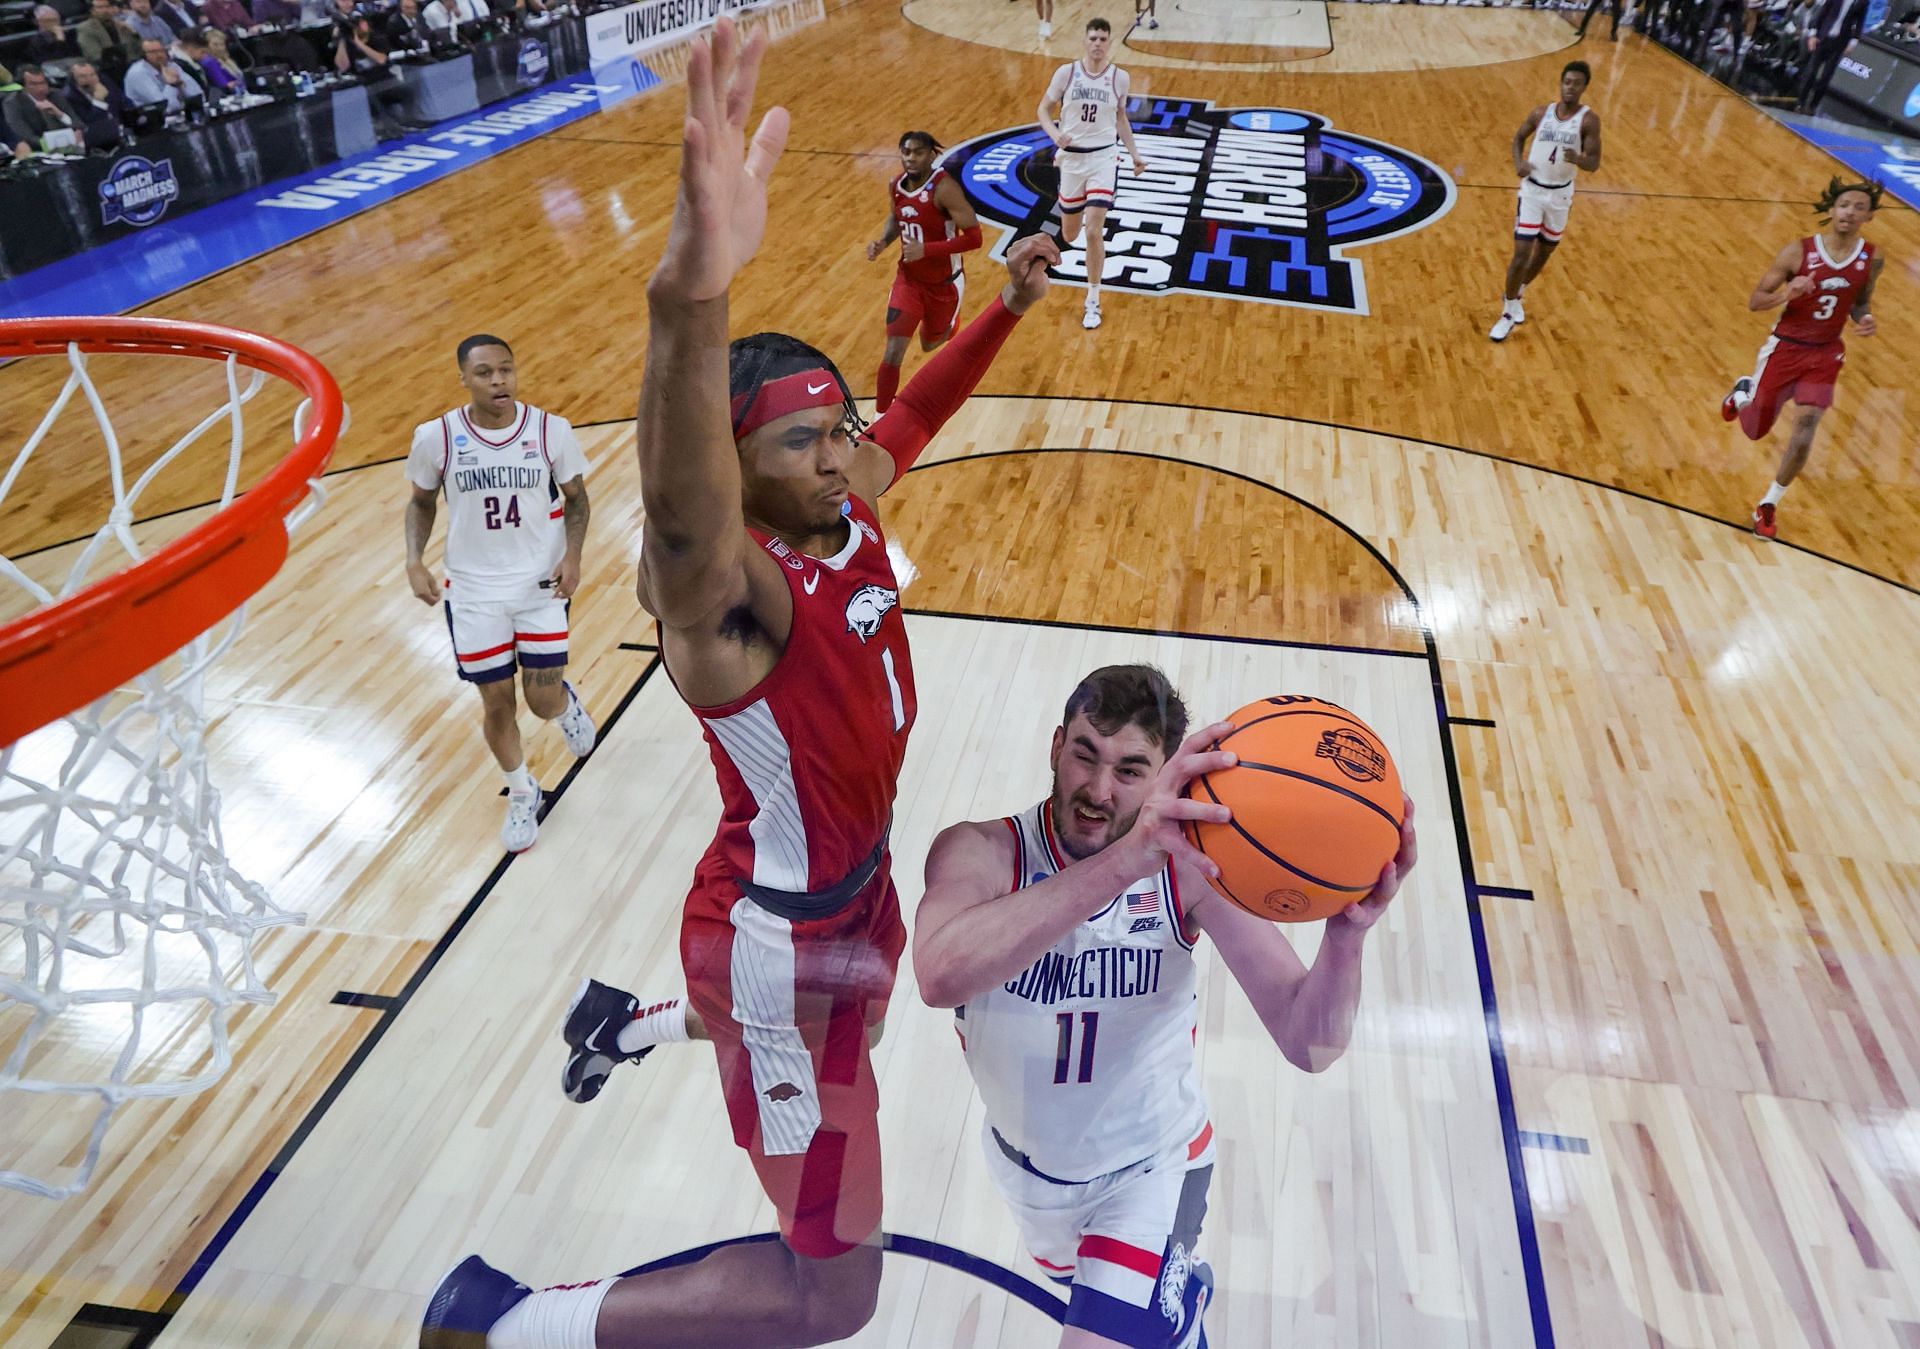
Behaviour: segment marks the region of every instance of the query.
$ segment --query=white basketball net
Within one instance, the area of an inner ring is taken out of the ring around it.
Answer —
[[[197,1094],[219,1080],[231,1062],[227,1020],[233,1004],[272,1002],[253,965],[253,938],[264,928],[303,922],[229,865],[220,827],[219,794],[208,778],[203,676],[240,635],[244,604],[231,617],[97,702],[0,749],[0,1055],[1,1185],[55,1199],[75,1194],[88,1185],[115,1112],[129,1100]],[[241,462],[244,408],[266,379],[255,369],[242,390],[236,357],[225,360],[227,400],[127,486],[118,438],[77,346],[68,347],[69,374],[61,392],[0,481],[0,507],[76,391],[90,407],[109,456],[113,501],[106,520],[81,550],[55,591],[0,555],[0,584],[21,587],[39,606],[73,594],[116,547],[129,565],[146,556],[132,528],[140,495],[165,468],[223,420],[231,427],[221,507],[233,500]],[[69,1162],[80,1136],[37,1138],[18,1126],[37,1119],[35,1097],[55,1134],[83,1131],[86,1151],[77,1165]],[[290,533],[318,508],[324,496],[316,481],[308,498],[285,521]],[[302,402],[293,424],[298,439],[310,406]]]

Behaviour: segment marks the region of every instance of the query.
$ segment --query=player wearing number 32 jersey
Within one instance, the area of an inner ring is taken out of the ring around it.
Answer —
[[[1818,423],[1831,404],[1846,349],[1842,334],[1850,321],[1857,336],[1871,337],[1876,329],[1870,300],[1886,258],[1859,234],[1877,207],[1882,187],[1876,182],[1843,184],[1836,177],[1815,209],[1828,214],[1822,231],[1782,248],[1748,300],[1751,311],[1785,308],[1762,347],[1753,374],[1739,378],[1721,404],[1723,419],[1737,420],[1749,440],[1765,438],[1788,401],[1798,405],[1792,431],[1772,485],[1751,514],[1752,529],[1763,538],[1777,537],[1776,504],[1806,463]]]
[[[1304,967],[1279,929],[1218,897],[1201,873],[1213,866],[1179,835],[1180,820],[1225,818],[1225,808],[1188,799],[1181,792],[1194,776],[1231,765],[1232,755],[1208,748],[1228,727],[1215,725],[1186,740],[1186,708],[1159,670],[1133,664],[1095,670],[1074,689],[1052,742],[1053,787],[1047,799],[1006,820],[955,825],[938,836],[928,856],[925,895],[916,916],[913,959],[922,996],[933,1006],[953,1008],[964,1054],[984,1104],[987,1166],[1042,1271],[1072,1288],[1061,1349],[1195,1349],[1206,1344],[1202,1321],[1212,1279],[1197,1250],[1214,1158],[1213,1134],[1196,1060],[1196,943],[1209,935],[1286,1058],[1313,1073],[1345,1052],[1359,999],[1361,946],[1415,859],[1409,802],[1399,851],[1367,898],[1329,920],[1313,968]]]

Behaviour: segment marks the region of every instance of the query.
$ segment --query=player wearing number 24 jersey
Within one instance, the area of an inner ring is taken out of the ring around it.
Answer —
[[[405,471],[412,488],[405,515],[408,581],[417,599],[443,607],[459,677],[476,688],[482,702],[484,735],[507,782],[507,801],[501,841],[510,852],[524,851],[536,842],[541,791],[524,762],[513,677],[518,669],[528,709],[544,720],[556,720],[572,753],[583,756],[592,750],[597,730],[566,679],[569,601],[577,586],[589,510],[581,449],[567,420],[516,400],[517,368],[509,344],[493,335],[477,334],[461,342],[455,355],[470,402],[416,428]],[[445,584],[436,584],[423,556],[441,497],[448,507]]]
[[[1278,928],[1219,897],[1204,881],[1214,867],[1180,833],[1181,820],[1226,820],[1227,810],[1183,795],[1193,777],[1230,766],[1235,756],[1209,747],[1230,726],[1218,724],[1187,738],[1183,702],[1158,670],[1134,664],[1096,669],[1073,690],[1052,741],[1053,786],[1047,799],[1006,820],[954,825],[937,838],[927,858],[925,895],[917,912],[913,960],[922,995],[932,1006],[953,1008],[965,1058],[985,1105],[987,1166],[1043,1273],[1072,1288],[1062,1349],[1197,1349],[1212,1275],[1196,1254],[1214,1158],[1213,1132],[1196,1062],[1196,943],[1210,936],[1284,1056],[1307,1072],[1321,1071],[1345,1052],[1359,1000],[1361,946],[1416,859],[1409,801],[1398,852],[1367,897],[1328,921],[1314,966],[1306,969]]]
[[[1823,231],[1798,240],[1781,250],[1749,298],[1751,311],[1785,308],[1760,351],[1754,372],[1737,380],[1722,404],[1723,419],[1736,420],[1751,441],[1765,437],[1788,401],[1798,406],[1792,431],[1773,483],[1750,517],[1754,532],[1765,539],[1777,536],[1776,504],[1806,463],[1819,421],[1832,402],[1846,347],[1841,335],[1850,320],[1858,336],[1871,337],[1876,329],[1870,300],[1886,258],[1859,234],[1878,206],[1882,186],[1876,182],[1843,183],[1835,177],[1815,209],[1827,214]]]
[[[973,209],[956,181],[935,165],[942,147],[928,131],[907,131],[898,141],[903,173],[890,181],[889,214],[881,235],[866,246],[867,260],[875,261],[897,237],[902,249],[886,312],[886,343],[876,379],[876,412],[886,413],[895,395],[909,340],[918,329],[923,352],[932,352],[947,341],[956,328],[964,290],[964,269],[960,254],[980,248],[983,237]]]

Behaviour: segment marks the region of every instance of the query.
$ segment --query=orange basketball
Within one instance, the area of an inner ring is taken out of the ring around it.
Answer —
[[[1225,804],[1234,814],[1231,823],[1188,822],[1184,827],[1189,840],[1221,868],[1221,875],[1209,882],[1225,899],[1269,921],[1302,922],[1320,920],[1365,897],[1396,852],[1404,801],[1397,770],[1383,742],[1364,722],[1336,705],[1309,696],[1295,695],[1261,699],[1230,715],[1235,728],[1216,743],[1239,756],[1237,766],[1196,778],[1187,790],[1194,799]]]

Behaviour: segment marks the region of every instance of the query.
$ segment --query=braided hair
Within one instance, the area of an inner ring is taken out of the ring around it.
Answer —
[[[945,148],[931,133],[923,130],[910,130],[902,134],[899,140],[899,149],[904,150],[912,140],[923,142],[931,151],[937,159]]]
[[[833,361],[815,347],[789,335],[775,332],[761,332],[733,340],[729,347],[729,404],[745,395],[743,409],[749,409],[766,383],[806,370],[824,367],[838,384],[843,397],[842,414],[850,436],[857,438],[868,425],[860,418],[850,387]]]
[[[1820,225],[1829,224],[1832,212],[1840,197],[1850,192],[1861,192],[1868,196],[1870,203],[1870,211],[1877,211],[1885,187],[1880,181],[1869,179],[1845,183],[1837,176],[1833,176],[1822,197],[1813,205],[1813,210],[1821,215]]]

